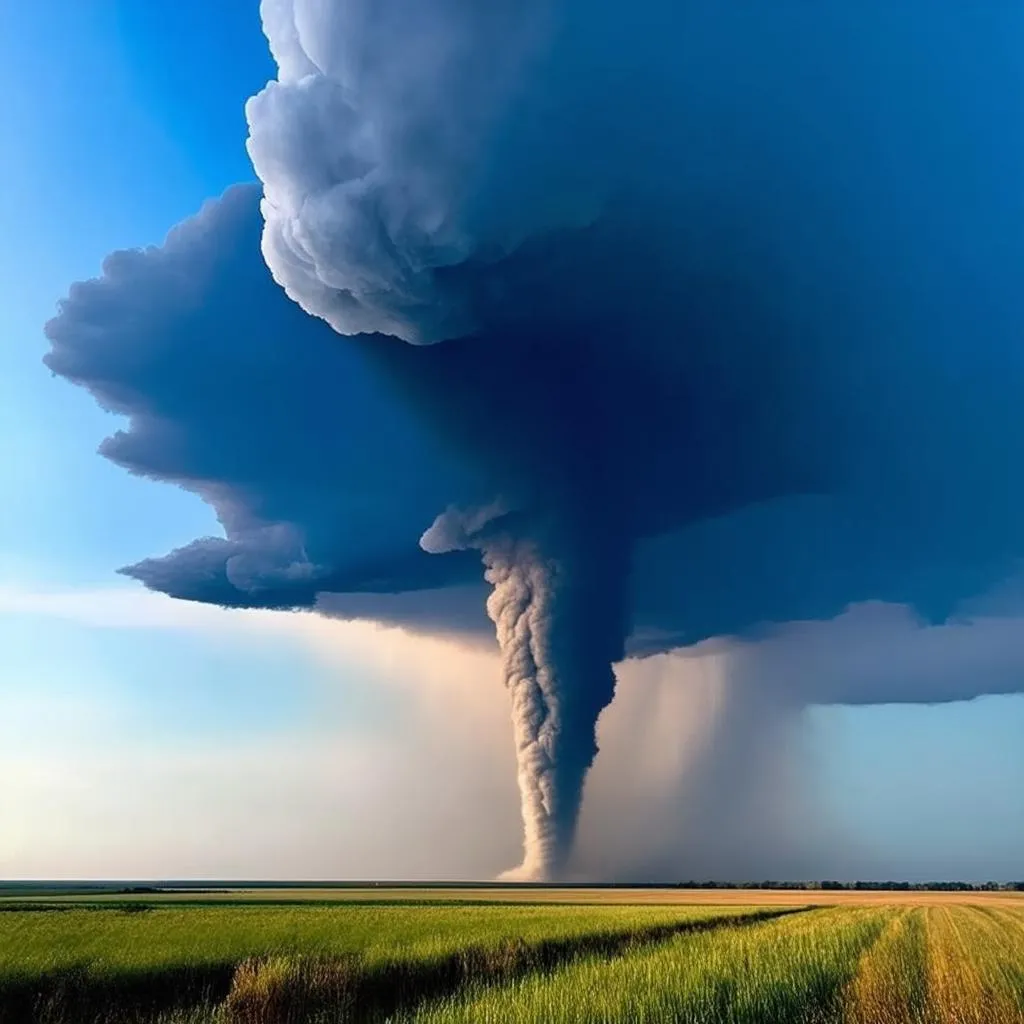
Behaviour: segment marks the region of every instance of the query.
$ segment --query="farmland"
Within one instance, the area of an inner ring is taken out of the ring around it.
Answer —
[[[423,889],[269,890],[135,894],[65,893],[0,897],[0,1023],[243,1024],[386,1020],[437,1024],[545,1021],[579,1024],[602,1021],[782,1022],[1024,1024],[1024,899],[1011,893],[986,893],[521,889]]]

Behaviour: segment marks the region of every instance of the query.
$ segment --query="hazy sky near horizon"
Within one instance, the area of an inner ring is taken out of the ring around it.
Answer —
[[[5,148],[0,164],[0,217],[9,235],[0,259],[0,498],[0,877],[449,877],[490,875],[513,862],[520,840],[505,698],[493,656],[446,643],[292,614],[199,608],[154,595],[114,575],[116,568],[217,530],[212,513],[193,496],[128,475],[94,454],[117,421],[43,367],[43,326],[71,281],[95,275],[108,251],[160,242],[169,228],[234,182],[250,180],[242,103],[274,74],[254,2],[188,0],[159,9],[143,0],[55,1],[0,10],[0,74],[7,95],[20,97],[0,110]],[[729,701],[714,654],[626,666],[620,674],[620,697],[602,720],[602,746],[581,820],[581,842],[598,870],[661,871],[728,876],[751,870],[815,877],[1021,878],[1024,841],[1024,696],[987,697],[966,704],[814,708],[778,726],[760,719],[749,727],[790,750],[800,791],[796,807],[786,780],[763,780],[746,795],[793,832],[814,832],[804,844],[770,833],[760,862],[729,827],[733,801],[753,783],[758,761],[743,778],[720,777],[710,807],[682,791],[703,730]],[[680,824],[633,860],[615,837],[645,835],[669,808]],[[453,781],[443,798],[417,784],[426,762]],[[454,687],[460,695],[458,717],[441,716]],[[785,790],[785,809],[771,802]]]

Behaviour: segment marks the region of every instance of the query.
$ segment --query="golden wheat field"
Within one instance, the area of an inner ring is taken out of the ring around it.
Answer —
[[[9,1024],[317,1024],[347,1021],[468,1022],[637,1022],[865,1024],[1024,1024],[1024,899],[1012,893],[846,892],[797,890],[461,889],[240,890],[0,899],[0,1023]]]

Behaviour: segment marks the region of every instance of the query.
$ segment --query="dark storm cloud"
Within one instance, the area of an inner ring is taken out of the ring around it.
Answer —
[[[998,583],[1021,556],[1024,356],[1019,270],[1024,264],[1024,152],[1014,126],[1024,98],[1024,75],[1014,46],[1024,15],[1005,7],[958,10],[877,3],[744,8],[722,5],[535,0],[482,7],[457,0],[307,3],[267,0],[262,9],[280,77],[250,104],[251,150],[266,187],[264,248],[269,265],[295,299],[345,332],[373,322],[420,343],[465,332],[494,351],[463,356],[448,388],[478,403],[454,424],[460,438],[526,467],[527,486],[544,495],[582,479],[592,508],[624,502],[632,536],[736,511],[640,555],[658,582],[639,588],[637,609],[687,640],[744,630],[751,622],[836,615],[851,601],[885,598],[942,620],[962,599]],[[588,401],[587,375],[621,381],[621,398]],[[755,501],[800,491],[805,498],[741,511]],[[521,381],[557,365],[543,387]],[[685,560],[699,586],[674,568]]]
[[[103,450],[126,468],[188,487],[216,507],[225,532],[126,571],[172,595],[241,606],[308,607],[433,631],[481,632],[482,558],[514,713],[530,871],[549,874],[566,861],[599,711],[612,697],[611,663],[628,648],[645,653],[781,622],[835,617],[853,602],[888,601],[937,622],[1014,574],[1024,556],[1023,307],[1017,277],[1024,260],[1024,152],[1013,128],[1024,90],[1016,49],[1024,14],[997,9],[925,13],[878,4],[751,9],[717,5],[536,0],[481,5],[459,0],[263,0],[263,19],[281,72],[249,106],[250,152],[264,185],[262,251],[287,300],[262,263],[255,190],[238,188],[174,231],[162,248],[111,256],[101,279],[75,286],[50,328],[50,366],[132,420]],[[920,681],[919,700],[950,692]]]
[[[136,473],[181,484],[215,505],[227,537],[204,538],[164,558],[149,559],[127,572],[172,595],[239,606],[308,607],[322,594],[367,593],[365,613],[358,597],[323,597],[324,607],[356,616],[380,614],[416,626],[437,598],[403,604],[390,595],[467,584],[479,578],[478,559],[463,552],[427,555],[416,542],[438,513],[451,503],[470,505],[496,493],[527,519],[531,509],[581,502],[580,516],[614,518],[629,535],[651,533],[815,481],[815,469],[792,431],[792,443],[761,451],[770,430],[779,435],[765,373],[727,381],[659,357],[657,344],[620,354],[612,332],[557,333],[557,312],[549,336],[511,334],[480,347],[475,338],[420,350],[384,336],[345,338],[298,310],[273,284],[259,256],[256,190],[239,186],[173,231],[163,247],[111,255],[100,279],[75,285],[47,330],[54,347],[46,362],[56,372],[89,388],[104,406],[130,417],[129,427],[103,443],[103,454]],[[714,292],[692,304],[707,321],[729,309]],[[497,367],[488,352],[499,345],[504,361]],[[444,599],[453,618],[473,622]]]

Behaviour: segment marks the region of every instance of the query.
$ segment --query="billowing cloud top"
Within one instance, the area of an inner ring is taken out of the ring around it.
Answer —
[[[559,36],[578,25],[582,5],[533,0],[479,4],[458,0],[422,3],[399,0],[310,3],[305,0],[264,0],[260,11],[280,76],[247,105],[251,131],[249,151],[266,190],[264,252],[276,278],[305,309],[327,320],[341,333],[382,332],[423,344],[469,334],[479,325],[474,297],[450,270],[471,260],[492,262],[538,232],[590,221],[601,198],[579,166],[598,153],[579,151],[587,110],[572,80],[577,67],[563,65]]]

